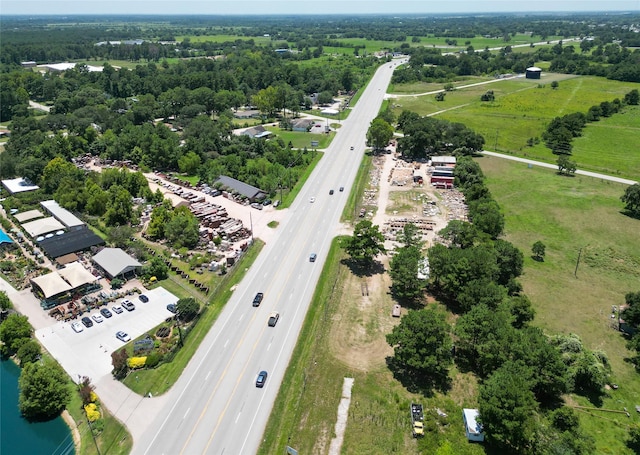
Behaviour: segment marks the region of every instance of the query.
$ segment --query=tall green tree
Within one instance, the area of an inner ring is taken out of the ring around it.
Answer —
[[[371,267],[377,255],[387,253],[384,244],[384,237],[377,225],[373,225],[371,221],[367,220],[363,220],[355,226],[353,235],[344,239],[342,245],[345,250],[351,257],[355,261],[366,267]]]
[[[396,366],[411,375],[415,375],[433,385],[442,385],[446,383],[452,361],[451,354],[452,342],[450,334],[450,327],[446,320],[445,313],[431,306],[424,309],[409,311],[386,337],[387,343],[395,349],[393,359]]]
[[[71,401],[71,385],[66,374],[57,363],[50,361],[41,362],[28,363],[23,369],[19,379],[20,394],[19,399],[19,407],[23,416],[30,420],[47,420],[59,415]]]
[[[487,440],[490,444],[510,453],[528,453],[533,447],[537,430],[536,418],[538,410],[538,406],[531,388],[531,369],[520,362],[507,362],[497,370],[481,385],[478,398],[480,418]]]
[[[170,219],[166,224],[164,229],[166,237],[173,247],[178,248],[186,247],[191,248],[196,247],[199,237],[199,222],[195,215],[189,211],[187,207],[177,207]]]
[[[385,148],[393,136],[393,127],[387,122],[378,116],[371,123],[367,133],[367,145],[374,148],[374,150],[380,150]]]
[[[0,325],[0,341],[2,344],[0,348],[3,355],[10,356],[17,352],[20,347],[31,338],[33,332],[33,328],[30,324],[27,317],[16,313],[12,313]]]
[[[403,247],[398,249],[390,262],[390,274],[392,281],[392,293],[399,299],[411,302],[417,300],[423,296],[426,285],[426,280],[418,278],[418,271],[423,258],[418,247],[414,246]]]

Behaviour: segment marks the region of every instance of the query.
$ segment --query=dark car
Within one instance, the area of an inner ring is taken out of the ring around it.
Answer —
[[[108,318],[112,317],[112,313],[106,308],[102,308],[100,311],[101,314],[106,318]]]
[[[340,192],[343,192],[344,191],[344,187],[342,185],[339,189]]]
[[[267,200],[264,200],[262,204],[263,206],[267,206],[271,204],[273,202],[269,199],[265,199]]]
[[[150,300],[149,299],[146,295],[142,294],[137,298],[140,298],[138,299],[144,303],[146,303]]]
[[[93,321],[88,317],[83,317],[81,320],[81,321],[85,327],[92,327],[93,325]]]
[[[128,311],[132,311],[135,310],[135,305],[130,300],[126,299],[122,302],[122,307]]]
[[[176,304],[168,304],[166,307],[167,310],[172,313],[175,314],[177,313],[177,309]]]
[[[315,262],[317,257],[317,254],[316,253],[312,253],[309,258],[310,262]]]
[[[264,296],[265,295],[261,292],[258,292],[254,298],[253,301],[253,305],[254,307],[258,307],[262,301]]]
[[[274,311],[274,312],[271,313],[269,318],[268,321],[268,326],[273,327],[276,325],[279,319],[279,313]]]
[[[265,385],[268,374],[266,371],[261,371],[258,375],[257,379],[256,380],[256,387],[261,388]]]
[[[334,194],[334,190],[332,188],[329,192],[330,195],[333,195]]]

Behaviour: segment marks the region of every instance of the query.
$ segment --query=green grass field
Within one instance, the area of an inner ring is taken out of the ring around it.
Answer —
[[[626,186],[585,177],[560,177],[552,170],[538,168],[497,158],[483,157],[478,160],[487,177],[488,186],[505,214],[506,238],[525,253],[525,267],[521,281],[537,312],[535,322],[550,334],[577,333],[588,348],[602,350],[607,354],[612,366],[612,382],[620,386],[619,390],[610,391],[601,408],[621,411],[625,407],[632,411],[640,401],[640,376],[626,360],[632,354],[625,348],[625,339],[611,327],[611,307],[624,304],[624,294],[640,290],[640,221],[622,215],[620,198]],[[628,419],[626,415],[599,411],[579,412],[586,431],[597,439],[598,454],[620,454],[631,453],[623,444],[629,424],[640,423],[640,418],[634,410]],[[531,246],[537,239],[546,244],[545,262],[531,260]],[[585,398],[571,395],[568,402],[585,406],[592,406]],[[581,259],[575,276],[576,263],[581,250]]]
[[[529,138],[541,137],[549,121],[555,117],[577,112],[586,112],[589,107],[617,98],[621,99],[639,84],[619,82],[596,77],[579,77],[548,73],[539,81],[520,79],[499,81],[494,83],[459,89],[447,93],[444,101],[436,102],[433,95],[397,98],[393,100],[394,113],[398,114],[403,110],[411,110],[423,115],[432,115],[438,111],[437,117],[450,121],[462,123],[479,133],[485,138],[485,149],[499,151],[549,162],[555,162],[557,158],[541,143],[532,147],[526,146]],[[613,173],[624,177],[637,178],[640,174],[640,119],[638,107],[629,107],[626,112],[601,121],[587,124],[582,137],[575,140],[572,159],[578,163],[578,168]],[[480,102],[480,96],[488,90],[493,90],[496,98],[494,102]],[[421,86],[411,83],[412,88],[417,91],[442,88],[438,83]],[[559,80],[559,87],[554,90],[549,84],[554,80]],[[394,86],[398,93],[406,93],[402,86]]]

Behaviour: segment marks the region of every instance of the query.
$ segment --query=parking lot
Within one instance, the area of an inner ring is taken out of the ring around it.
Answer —
[[[52,356],[57,359],[73,380],[77,381],[79,376],[87,376],[95,383],[102,377],[111,373],[111,353],[125,344],[115,337],[116,331],[123,331],[129,334],[132,339],[139,337],[169,317],[174,316],[166,308],[167,304],[176,303],[178,298],[163,288],[161,287],[143,293],[150,299],[145,304],[135,295],[128,298],[136,305],[133,311],[125,310],[119,314],[113,311],[111,318],[103,318],[103,322],[99,323],[93,322],[93,326],[89,327],[82,325],[83,331],[78,333],[71,329],[72,322],[78,322],[82,324],[79,320],[63,322],[47,318],[52,322],[48,326],[36,329],[35,334]],[[115,305],[122,305],[123,298],[109,304],[107,308],[111,309]],[[99,309],[95,309],[82,315],[90,317],[99,313]]]

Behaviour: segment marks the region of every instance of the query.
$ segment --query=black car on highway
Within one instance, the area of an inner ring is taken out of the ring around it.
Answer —
[[[262,292],[258,292],[254,298],[253,301],[253,305],[254,307],[258,307],[261,303],[263,299],[264,295]]]

